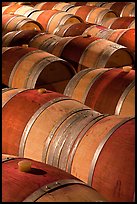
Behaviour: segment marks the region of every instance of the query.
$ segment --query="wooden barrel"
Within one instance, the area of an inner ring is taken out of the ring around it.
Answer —
[[[19,9],[19,11],[21,7],[26,7],[30,8],[28,7],[33,8],[33,5],[29,2],[11,2],[13,3],[8,2],[11,4],[3,6],[2,9],[2,14],[10,14],[10,13],[14,14],[16,11],[17,10]],[[19,13],[20,15],[22,14],[20,13]]]
[[[70,174],[59,169],[43,163],[27,158],[18,158],[8,155],[2,155],[2,190],[3,188],[2,195],[2,202],[60,202],[68,202],[75,202],[79,201],[88,202],[105,202],[106,200],[96,191],[75,177]],[[21,171],[19,167],[24,165],[30,165],[30,171],[26,172]],[[8,183],[7,181],[8,178]]]
[[[64,121],[70,118],[80,119],[79,121],[83,119],[93,120],[103,115],[99,113],[86,106],[80,102],[58,93],[46,90],[36,89],[4,89],[2,92],[2,112],[3,110],[2,125],[3,130],[2,139],[2,153],[17,155],[42,161],[45,156],[45,151],[46,145],[51,142],[52,137],[52,133],[54,136],[54,131],[59,128]],[[8,139],[9,135],[7,131],[11,130],[10,131],[10,138]],[[14,120],[14,125],[9,121]],[[46,120],[46,126],[44,125]],[[16,114],[11,114],[14,112]],[[10,120],[7,119],[10,118]]]
[[[46,163],[57,167],[70,173],[93,187],[109,201],[133,201],[134,191],[134,144],[135,124],[134,118],[127,118],[113,115],[111,116],[100,115],[96,112],[89,109],[81,103],[78,114],[78,105],[79,101],[75,100],[75,106],[69,100],[68,106],[71,106],[71,114],[67,107],[61,108],[60,104],[52,100],[53,97],[55,100],[55,93],[50,97],[50,101],[47,99],[50,103],[47,108],[43,110],[44,99],[41,98],[41,102],[37,99],[40,99],[36,90],[31,90],[31,98],[29,98],[30,94],[29,90],[18,93],[13,97],[4,105],[2,110],[3,112],[2,123],[3,127],[2,132],[2,149],[3,153],[12,154],[18,154],[19,148],[20,145],[20,151],[19,156],[22,156],[33,159],[34,156]],[[51,106],[51,113],[44,112],[49,110]],[[34,116],[34,114],[37,110],[36,121]],[[42,93],[42,96],[46,99],[46,95]],[[57,109],[53,105],[59,105]],[[14,120],[14,127],[12,121],[12,117]],[[21,134],[24,128],[24,135]],[[55,110],[59,110],[56,115]],[[25,147],[25,148],[20,144],[22,143]],[[105,168],[105,172],[101,170]],[[120,186],[120,193],[119,190],[119,184]],[[23,109],[22,106],[22,101],[23,103]]]
[[[85,30],[82,35],[83,36],[87,36],[85,35],[89,36],[87,35],[94,36],[98,36],[99,38],[99,33],[104,31],[105,29],[105,31],[108,30],[106,31],[111,30],[113,29],[108,29],[105,27],[100,25],[94,24],[90,26],[86,29]]]
[[[41,49],[42,46],[43,48],[43,49],[45,52],[48,47],[46,45],[46,49],[44,49],[44,44],[48,43],[46,42],[50,40],[50,45],[48,46],[50,46],[59,39],[60,39],[60,37],[56,35],[47,33],[40,33],[38,34],[30,40],[29,45],[30,47],[34,47],[40,49]],[[51,41],[52,39],[52,43]]]
[[[14,17],[18,15],[10,14],[6,14],[4,15],[3,13],[2,18],[2,31],[3,31],[6,24],[6,23]]]
[[[75,121],[69,128],[67,128],[71,121],[65,121],[62,126],[62,131],[61,129],[57,130],[48,147],[48,150],[45,150],[45,162],[49,164],[60,168],[66,171],[79,178],[93,187],[109,201],[116,202],[121,201],[133,201],[134,193],[134,182],[135,176],[134,167],[135,151],[134,153],[135,137],[135,120],[131,118],[119,117],[114,115],[101,118],[94,123],[89,121],[83,130],[78,133],[78,129],[82,124]],[[126,159],[129,158],[130,162]],[[103,171],[101,170],[106,169]]]
[[[16,10],[17,9],[23,5],[19,4],[13,4],[11,5],[7,5],[9,6],[2,7],[2,14],[8,14],[13,13],[13,15]]]
[[[135,7],[135,2],[114,2],[108,3],[108,2],[104,4],[101,6],[112,10],[116,12],[119,17],[131,16],[135,16],[132,12],[132,11]]]
[[[114,11],[113,11],[109,9],[93,6],[76,6],[78,7],[73,7],[68,10],[67,12],[81,17],[83,20],[90,23],[99,24],[103,21],[107,19],[108,19],[112,18],[117,17],[117,16]]]
[[[2,46],[6,47],[7,46],[20,46],[24,44],[28,44],[31,39],[36,35],[39,33],[41,33],[41,31],[35,30],[22,30],[18,31],[12,31],[5,34],[2,38]]]
[[[100,7],[105,3],[107,2],[87,2],[87,5],[92,5],[90,6],[94,5],[98,7]]]
[[[59,3],[60,2],[43,2],[39,3],[39,2],[33,7],[40,10],[51,10],[55,5]]]
[[[95,8],[93,8],[92,12],[91,10],[86,19],[87,22],[99,24],[101,25],[102,22],[108,19],[109,19],[117,17],[116,13],[112,10],[99,7]]]
[[[67,37],[71,39],[65,40],[64,38],[65,44],[60,47],[60,44],[58,43],[55,45],[51,53],[71,63],[76,70],[77,71],[79,71],[86,68],[91,68],[112,67],[121,67],[126,65],[130,65],[134,64],[134,57],[130,51],[125,47],[116,43],[103,39],[95,37],[89,37],[78,36],[74,37]]]
[[[84,22],[82,23],[76,23],[74,24],[72,23],[58,26],[54,31],[54,34],[62,37],[75,36],[81,35],[86,29],[92,25],[93,24],[89,23]]]
[[[31,11],[35,12],[33,11],[38,11],[38,9],[35,9],[31,6],[24,5],[20,7],[13,13],[15,14],[22,15],[28,17],[28,16],[24,14],[29,11],[33,12]]]
[[[68,14],[68,13],[64,11],[52,10],[44,10],[46,11],[41,10],[43,11],[39,11],[32,13],[29,17],[39,22],[44,28],[46,32],[52,33],[57,26],[66,24],[73,23],[73,24],[76,23],[83,22],[83,21],[80,17],[70,14]]]
[[[75,24],[76,23],[80,23],[84,21],[78,16],[72,14],[68,14],[68,13],[64,11],[63,13],[63,11],[59,13],[55,13],[50,20],[47,26],[46,31],[49,33],[53,33],[56,28],[60,25],[65,25],[71,23]]]
[[[131,70],[130,72],[125,72],[124,69],[117,69],[113,68],[111,69],[102,68],[98,69],[89,69],[83,70],[75,75],[69,82],[65,89],[64,94],[72,98],[80,101],[86,105],[99,112],[104,114],[108,114],[112,115],[113,114],[125,116],[134,116],[135,114],[135,70]]]
[[[36,21],[33,20],[29,18],[27,18],[21,15],[16,15],[4,14],[8,16],[5,18],[3,14],[2,19],[2,26],[3,30],[2,30],[4,34],[11,31],[16,30],[41,30],[42,32],[43,28],[42,25]]]
[[[77,6],[90,5],[90,6],[95,5],[96,6],[100,6],[106,2],[68,2],[71,4]]]
[[[93,25],[91,26],[86,29],[85,30],[82,35],[84,36],[87,35],[95,36],[101,38],[109,40],[122,45],[128,48],[130,51],[135,52],[135,30],[134,28],[120,29],[115,29],[115,30],[107,28],[103,26],[99,25]]]
[[[108,19],[104,21],[103,21],[101,25],[107,27],[107,28],[116,29],[124,29],[131,28],[135,28],[135,17],[118,17],[114,18]]]
[[[37,88],[44,87],[51,90],[59,92],[63,92],[68,82],[75,74],[76,73],[73,67],[66,61],[46,52],[39,50],[35,48],[24,47],[14,46],[16,47],[11,47],[3,53],[2,58],[2,83],[9,86],[9,87],[16,88]]]
[[[79,16],[85,21],[86,21],[86,18],[89,13],[95,6],[90,6],[84,5],[82,6],[77,6],[70,8],[67,12],[71,14],[73,14]]]
[[[135,17],[135,2],[128,2],[128,4],[126,4],[121,12],[120,17],[125,17],[130,16],[131,18],[131,16],[134,17]]]
[[[62,11],[54,10],[39,10],[41,11],[36,11],[30,14],[29,17],[30,18],[37,21],[38,22],[42,25],[45,31],[46,31],[48,24],[50,20],[50,18],[53,18],[51,17],[55,15],[53,14],[59,13]]]
[[[129,28],[125,29],[117,29],[113,30],[112,28],[112,31],[106,30],[103,31],[98,34],[97,37],[101,37],[102,39],[102,37],[108,40],[115,42],[124,46],[128,48],[130,51],[135,52],[135,29],[133,28]]]
[[[60,37],[60,39],[56,39],[58,40],[54,43],[56,44],[50,44],[50,49],[48,49],[50,53],[54,53],[52,54],[59,57],[60,55],[61,57],[61,54],[64,48],[74,37],[70,36],[68,37]],[[44,46],[43,45],[42,49],[45,50],[48,48]],[[72,62],[73,61],[69,62],[72,63]]]
[[[23,15],[24,15],[24,16],[29,18],[33,13],[37,12],[41,11],[40,10],[33,8],[26,10]]]
[[[54,9],[62,11],[66,11],[71,8],[75,6],[66,2],[60,2],[56,4],[52,7],[52,11]]]

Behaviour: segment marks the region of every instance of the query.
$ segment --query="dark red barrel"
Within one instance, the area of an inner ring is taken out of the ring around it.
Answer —
[[[86,29],[92,25],[94,25],[94,24],[83,22],[84,23],[80,22],[82,23],[78,23],[72,24],[74,23],[70,24],[72,23],[64,25],[62,25],[58,26],[54,31],[54,34],[62,37],[75,36],[81,35]]]
[[[55,202],[62,201],[75,202],[79,201],[88,202],[105,202],[105,199],[93,189],[75,177],[68,173],[59,169],[46,164],[25,158],[16,158],[9,155],[7,157],[2,154],[3,159],[2,166],[2,202]],[[30,169],[28,172],[22,171],[24,167],[22,167],[27,164],[30,165]]]
[[[41,31],[35,30],[23,30],[19,31],[13,31],[9,32],[4,35],[3,34],[2,41],[2,46],[6,47],[7,45],[7,47],[14,46],[20,46],[24,44],[29,44],[29,42],[33,37],[39,33],[41,33]]]

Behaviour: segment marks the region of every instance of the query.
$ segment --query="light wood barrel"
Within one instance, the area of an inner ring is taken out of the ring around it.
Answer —
[[[105,3],[107,2],[87,2],[87,5],[92,5],[90,6],[94,5],[98,7],[100,7]]]
[[[113,114],[125,116],[134,116],[135,114],[135,70],[131,70],[130,72],[126,72],[122,69],[118,69],[112,68],[114,69],[99,68],[101,69],[87,69],[80,72],[75,75],[69,82],[65,89],[64,94],[72,98],[80,101],[86,105],[99,112],[105,114]]]
[[[75,202],[79,201],[88,202],[105,202],[106,200],[96,191],[75,177],[70,174],[59,169],[43,163],[32,160],[28,158],[18,158],[11,155],[2,155],[2,190],[3,188],[2,195],[2,201],[5,202],[63,202]],[[31,167],[29,172],[24,172],[20,171],[18,166],[22,163],[24,164],[29,163]],[[8,183],[6,182],[8,178]],[[21,193],[16,193],[19,191]]]
[[[38,49],[34,48],[16,47],[17,46],[13,47],[12,47],[4,52],[2,58],[3,58],[2,63],[2,80],[3,84],[10,86],[8,87],[17,88],[37,88],[44,87],[51,90],[59,92],[63,92],[68,82],[75,74],[76,73],[73,67],[68,62],[53,55]]]
[[[48,96],[43,93],[41,99],[40,99],[36,90],[30,90],[21,92],[10,99],[3,107],[3,129],[2,146],[3,153],[12,154],[16,155],[19,150],[18,144],[20,139],[22,143],[19,155],[29,158],[35,157],[37,161],[39,159],[48,164],[52,165],[68,172],[87,183],[101,194],[109,201],[117,201],[132,202],[134,195],[134,178],[135,174],[134,169],[134,148],[135,124],[134,118],[115,116],[116,115],[108,116],[102,115],[88,108],[82,104],[78,107],[78,101],[75,101],[75,105],[69,102],[70,109],[65,107],[61,108],[61,104],[51,101],[58,97],[54,92],[49,101]],[[120,193],[114,193],[117,185],[117,177],[122,183],[121,189]],[[50,101],[46,110],[42,105]],[[8,119],[10,116],[10,119],[14,118],[14,126]],[[55,114],[56,107],[53,109],[53,105],[59,105],[57,109],[57,114]],[[25,128],[24,133],[23,138],[21,137],[23,128]],[[51,107],[51,115],[45,111],[49,110]],[[30,118],[37,111],[36,117]],[[20,129],[15,126],[20,124]],[[14,117],[13,112],[18,116]],[[21,108],[23,101],[23,109]],[[27,123],[29,119],[31,123]],[[5,134],[7,130],[9,134]],[[65,115],[62,116],[63,111]],[[101,172],[103,168],[105,171]],[[69,112],[71,108],[71,113]]]
[[[41,31],[35,30],[22,30],[18,31],[11,31],[5,34],[2,38],[2,46],[6,47],[7,46],[20,46],[24,44],[28,44],[31,39],[36,35],[39,33],[41,33]]]
[[[7,5],[9,6],[2,7],[2,14],[8,14],[13,13],[13,15],[15,11],[23,5],[19,4],[13,4],[11,5]]]
[[[80,102],[55,92],[52,92],[47,90],[42,93],[43,90],[39,89],[38,90],[24,89],[4,89],[2,93],[2,105],[3,117],[2,126],[3,130],[2,141],[2,149],[3,153],[17,155],[38,160],[39,161],[43,161],[45,157],[45,153],[46,147],[50,142],[53,136],[56,129],[60,128],[62,123],[66,120],[73,117],[77,119],[80,115],[80,120],[84,119],[93,120],[96,118],[101,117],[101,114],[91,109]],[[7,117],[14,121],[14,125],[8,120],[7,122]],[[10,138],[8,138],[7,130],[8,132],[10,128]],[[11,113],[17,113],[17,117],[15,118],[15,114]],[[46,120],[46,126],[44,125]]]
[[[2,24],[3,30],[2,30],[4,34],[14,30],[41,30],[42,32],[43,28],[42,25],[36,21],[33,20],[29,18],[25,17],[21,15],[16,15],[4,14],[7,15],[6,22],[5,19],[2,20]],[[4,18],[3,16],[1,17]]]
[[[135,16],[135,12],[134,15],[132,12],[135,7],[135,2],[114,2],[108,3],[109,2],[105,3],[101,6],[109,9],[110,9],[116,12],[119,17],[131,16]]]
[[[66,11],[71,8],[75,6],[73,5],[72,5],[66,2],[61,2],[57,3],[57,4],[53,6],[52,11],[54,9],[64,11]]]
[[[47,41],[51,40],[50,41],[50,44],[52,39],[52,43],[54,43],[60,39],[60,37],[56,35],[47,33],[41,33],[37,35],[30,40],[29,45],[31,47],[35,47],[39,49],[41,49],[41,46],[43,50],[46,51],[47,47],[47,45],[44,50],[44,44],[48,42]],[[48,45],[50,46],[53,44]]]
[[[74,23],[72,24],[83,22],[83,20],[78,16],[72,14],[68,14],[68,13],[64,11],[64,13],[62,10],[62,12],[54,14],[54,15],[50,21],[46,29],[47,32],[49,33],[53,33],[56,28],[60,25],[65,25],[70,23]]]
[[[83,32],[82,36],[87,36],[85,35],[89,36],[87,35],[94,36],[98,36],[99,37],[100,32],[111,30],[113,29],[109,29],[103,26],[94,24],[89,27]]]
[[[29,10],[25,11],[23,15],[24,15],[24,16],[29,18],[33,13],[41,11],[39,10],[34,8],[30,8],[32,9],[27,9]]]
[[[53,10],[40,10],[42,11],[37,11],[32,13],[32,14],[29,15],[29,19],[30,18],[37,21],[38,22],[42,25],[45,31],[47,30],[47,26],[49,25],[50,20],[50,18],[51,20],[56,13],[60,13],[63,11]]]
[[[118,29],[112,30],[114,31],[109,34],[109,32],[107,36],[105,39],[110,40],[117,43],[122,45],[128,48],[131,52],[135,52],[135,29],[133,28],[129,28],[125,29]],[[100,33],[101,34],[96,36],[101,37],[102,34],[104,39],[104,35],[103,33],[104,32]],[[107,34],[107,31],[106,32]]]
[[[116,17],[117,17],[116,13],[112,10],[99,7],[95,8],[92,8],[94,9],[90,11],[86,19],[86,22],[99,24],[101,25],[103,21],[107,21],[105,20],[110,19],[112,18],[112,19]]]
[[[23,7],[33,8],[33,4],[32,6],[30,2],[15,2],[17,3],[13,2],[12,3],[8,2],[11,4],[3,6],[2,9],[2,14],[10,14],[11,12],[13,15],[16,11],[17,10],[19,9],[19,11],[21,7],[25,8]],[[20,13],[19,13],[20,15],[22,14]]]
[[[46,145],[45,154],[45,163],[58,167],[66,171],[79,178],[90,185],[94,188],[100,193],[109,201],[116,202],[121,201],[133,201],[134,197],[134,182],[135,174],[134,165],[135,153],[134,149],[135,141],[135,118],[128,118],[112,115],[113,116],[108,116],[97,118],[93,121],[87,120],[85,125],[85,120],[80,121],[80,115],[77,120],[72,118],[65,120],[61,127],[57,129],[50,143],[47,140],[48,149]],[[117,185],[121,187],[120,192],[118,191],[119,187],[116,188]],[[117,184],[118,181],[124,185]],[[105,169],[103,173],[101,169]],[[119,192],[114,194],[114,191]],[[129,158],[130,162],[126,159]]]
[[[67,12],[71,14],[73,14],[79,16],[85,21],[86,21],[86,18],[90,11],[94,8],[96,7],[94,6],[89,6],[85,5],[83,6],[77,6],[70,8]]]
[[[101,25],[107,27],[107,28],[116,29],[124,29],[131,28],[135,28],[135,17],[118,17],[114,18],[108,19],[104,21],[103,21]]]
[[[75,37],[67,37],[71,39],[69,41],[69,39],[65,41],[65,44],[60,47],[59,43],[55,45],[51,53],[60,57],[61,58],[66,60],[71,63],[76,70],[77,71],[79,71],[86,68],[91,68],[112,67],[121,67],[126,65],[130,65],[134,64],[134,57],[130,51],[125,47],[116,43],[103,39],[95,37],[87,37],[77,36]],[[56,53],[55,51],[56,48]],[[91,57],[92,54],[92,59]]]
[[[101,38],[106,39],[111,41],[122,45],[128,48],[130,51],[135,52],[135,30],[134,28],[120,29],[115,29],[115,30],[107,28],[103,26],[99,25],[93,25],[89,27],[83,32],[82,36],[83,34],[83,36],[88,35],[95,36]]]
[[[18,15],[10,14],[3,14],[2,17],[2,30],[4,30],[4,28],[7,22],[13,18],[14,17]]]
[[[24,5],[20,7],[13,13],[15,14],[22,15],[26,17],[30,17],[29,16],[32,12],[39,11],[38,9],[34,9],[32,6],[28,6]]]
[[[40,2],[42,3],[37,3],[34,7],[34,8],[42,10],[51,10],[55,5],[59,3],[60,2]]]
[[[108,19],[112,18],[117,17],[116,13],[112,10],[100,7],[94,6],[90,6],[86,5],[88,6],[78,6],[70,8],[67,12],[81,17],[83,20],[90,23],[101,24],[101,22],[107,19]]]

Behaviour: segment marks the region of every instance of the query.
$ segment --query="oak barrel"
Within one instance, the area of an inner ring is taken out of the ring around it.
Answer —
[[[119,17],[131,16],[135,16],[135,14],[132,14],[132,11],[135,7],[135,2],[113,2],[109,3],[107,2],[103,4],[102,7],[110,9],[116,12]]]
[[[33,20],[29,18],[25,17],[21,15],[17,15],[5,14],[6,15],[2,15],[2,31],[4,34],[11,31],[16,30],[43,30],[43,28],[41,24],[36,21]]]
[[[46,105],[42,106],[47,97],[46,93],[41,94],[35,90],[25,90],[11,96],[4,100],[6,100],[2,110],[2,120],[2,133],[2,147],[3,153],[12,154],[22,156],[41,161],[59,168],[68,172],[87,183],[101,194],[109,201],[133,201],[134,193],[134,166],[135,124],[134,118],[111,115],[102,115],[94,111],[78,101],[76,101],[70,104],[70,98],[66,98],[69,100],[68,107],[61,108],[61,104],[51,100],[56,97],[53,92]],[[17,117],[13,117],[13,111]],[[10,122],[14,120],[14,125]],[[58,98],[58,102],[62,101]],[[120,193],[119,190],[119,184],[120,186]],[[102,169],[106,169],[103,172]]]
[[[83,6],[77,6],[70,8],[67,12],[78,16],[82,18],[85,21],[90,23],[101,24],[101,22],[107,19],[108,19],[112,18],[117,17],[116,13],[112,10],[100,7],[98,7],[94,5],[92,6],[87,5]]]
[[[101,114],[95,111],[76,100],[70,98],[58,93],[46,90],[40,89],[36,90],[26,89],[13,89],[4,89],[2,92],[2,104],[3,110],[2,108],[3,113],[2,122],[3,131],[2,140],[2,149],[3,153],[24,156],[41,161],[42,161],[43,155],[45,151],[45,147],[44,149],[46,138],[49,142],[50,140],[49,134],[56,128],[59,128],[64,120],[72,116],[76,117],[80,115],[84,118],[91,114],[90,120],[100,117]],[[9,122],[13,119],[14,124]],[[10,139],[9,136],[9,130],[10,132]],[[16,118],[14,117],[16,114]]]
[[[101,38],[109,40],[122,45],[128,48],[130,51],[135,52],[135,30],[134,28],[120,29],[110,29],[100,25],[92,25],[85,29],[85,30],[82,35],[84,36],[87,35],[95,36]]]
[[[36,35],[36,36],[31,39],[28,45],[31,47],[33,47],[44,50],[45,52],[47,49],[50,54],[49,47],[52,47],[52,44],[55,44],[60,38],[60,37],[51,33],[47,33],[43,32],[45,33],[40,33]],[[47,44],[50,40],[49,46],[47,46]],[[44,47],[45,43],[46,45],[44,49]]]
[[[102,25],[108,28],[115,29],[124,29],[131,28],[135,28],[135,17],[115,17],[117,18],[112,18],[104,20],[101,24]]]
[[[92,25],[91,23],[81,22],[79,23],[72,24],[74,23],[72,23],[58,26],[54,31],[54,34],[62,37],[75,36],[81,35],[86,29]]]
[[[71,8],[75,6],[73,5],[72,5],[66,2],[58,2],[57,4],[52,7],[52,10],[56,9],[57,10],[66,11]]]
[[[114,30],[110,29],[113,31],[104,30],[104,33],[103,31],[98,34],[97,37],[101,37],[102,39],[102,37],[108,40],[115,42],[124,46],[128,48],[131,52],[135,52],[135,29],[133,28],[128,28],[126,29],[116,29]]]
[[[10,4],[7,6],[2,7],[2,14],[8,14],[13,13],[13,15],[16,10],[17,9],[21,7],[23,5],[19,4]]]
[[[78,16],[72,14],[68,14],[68,13],[64,11],[64,13],[62,10],[62,12],[54,14],[54,15],[50,21],[47,27],[46,31],[49,33],[53,33],[56,28],[60,25],[65,25],[70,23],[74,23],[72,24],[83,22],[83,20]]]
[[[4,47],[9,46],[7,47],[14,46],[20,46],[24,44],[29,44],[30,40],[35,36],[40,33],[41,33],[41,31],[35,30],[22,30],[18,31],[11,31],[7,33],[4,36],[3,34],[2,41],[2,46]]]
[[[26,158],[19,158],[8,155],[2,155],[2,202],[60,202],[75,202],[79,201],[88,202],[105,202],[106,200],[98,193],[93,189],[75,177],[68,173],[62,170],[40,162]],[[31,165],[29,172],[24,172],[19,170],[19,165],[25,165],[27,164]]]
[[[65,120],[61,127],[57,130],[52,139],[49,145],[47,151],[45,148],[45,163],[58,167],[68,172],[87,183],[97,190],[101,194],[109,201],[116,202],[126,202],[134,200],[135,170],[135,129],[135,118],[127,118],[113,115],[111,116],[106,116],[98,118],[93,121],[87,121],[87,124],[83,127],[83,121],[75,121],[69,126],[71,120]]]
[[[38,2],[40,3],[36,2],[38,3],[33,7],[40,10],[52,10],[52,9],[55,5],[59,3],[60,2],[40,2],[42,3]]]
[[[38,22],[42,25],[45,31],[47,30],[47,26],[49,25],[50,19],[54,18],[53,17],[56,13],[60,13],[62,11],[54,10],[40,10],[35,12],[34,12],[29,15],[29,19],[30,18],[37,21]]]
[[[76,72],[70,63],[49,53],[43,51],[36,48],[29,47],[13,46],[15,47],[10,47],[6,50],[2,48],[4,51],[2,55],[2,83],[9,86],[9,87],[18,88],[37,88],[44,87],[51,90],[59,92],[63,92],[69,80],[74,76]]]
[[[134,116],[135,114],[135,70],[131,70],[130,72],[126,72],[122,69],[110,68],[112,69],[103,68],[99,68],[101,69],[89,69],[83,70],[75,75],[69,82],[65,89],[64,94],[72,98],[80,101],[86,105],[99,112],[105,114],[113,114],[125,116]]]
[[[121,67],[126,65],[130,65],[134,64],[134,55],[125,47],[116,43],[103,39],[95,37],[89,36],[91,37],[78,36],[74,36],[76,37],[65,37],[65,39],[59,40],[59,43],[56,43],[51,52],[53,54],[71,63],[78,73],[81,70],[89,67],[90,68],[112,67]],[[61,40],[65,42],[64,45],[60,45]]]

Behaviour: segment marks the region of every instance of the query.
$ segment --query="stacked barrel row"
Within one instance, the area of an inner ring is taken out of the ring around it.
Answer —
[[[117,3],[110,4],[105,7],[105,2],[88,2],[84,6],[85,2],[15,2],[3,2],[2,17],[3,34],[2,41],[2,84],[8,87],[2,90],[2,145],[3,161],[3,201],[20,202],[24,201],[37,202],[45,201],[98,202],[102,201],[131,202],[135,200],[134,189],[135,170],[134,165],[135,154],[134,150],[135,144],[135,71],[134,63],[135,37],[133,2],[119,3],[121,11],[115,9]],[[130,22],[123,28],[109,28],[102,24],[113,19],[119,19]],[[19,162],[27,162],[32,164],[29,174],[18,170]],[[3,154],[10,155],[10,160]],[[16,196],[17,191],[22,193]],[[90,23],[85,19],[91,19]],[[19,184],[20,188],[16,188]]]

